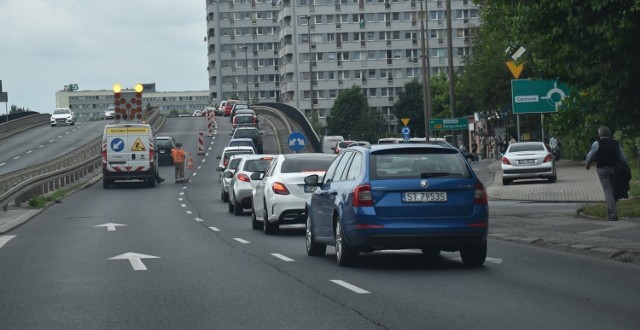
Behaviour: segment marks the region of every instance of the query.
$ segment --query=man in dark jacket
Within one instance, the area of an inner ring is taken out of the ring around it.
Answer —
[[[619,142],[611,138],[609,128],[605,127],[600,127],[598,131],[599,138],[593,143],[589,152],[586,158],[586,169],[589,170],[592,162],[595,161],[597,164],[597,172],[607,204],[609,221],[618,221],[617,203],[620,194],[615,194],[616,178],[616,163],[621,162],[626,164],[626,160],[623,151]]]

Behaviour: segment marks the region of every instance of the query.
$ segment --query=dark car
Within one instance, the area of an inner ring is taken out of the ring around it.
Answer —
[[[170,136],[156,136],[156,149],[158,153],[158,158],[159,164],[164,164],[173,165],[173,160],[171,154],[171,150],[175,147],[176,141],[174,137]]]
[[[251,138],[255,144],[258,154],[263,154],[263,140],[260,132],[256,128],[250,127],[237,127],[232,134],[232,139],[241,138]]]
[[[239,127],[256,127],[257,129],[257,117],[254,115],[235,115],[233,118],[232,124],[232,128],[235,129]]]
[[[393,249],[420,249],[428,257],[437,255],[442,251],[459,251],[464,264],[468,266],[481,266],[486,260],[489,210],[486,189],[469,164],[458,151],[452,148],[426,144],[386,144],[367,147],[350,147],[343,150],[329,167],[324,176],[312,175],[306,177],[305,182],[313,193],[307,200],[306,212],[306,245],[308,256],[323,256],[327,245],[335,245],[337,263],[342,266],[350,266],[356,263],[359,253]]]
[[[243,103],[234,103],[232,106],[230,113],[230,121],[233,121],[233,119],[236,115],[236,113],[238,110],[249,109],[251,109],[250,108],[249,104]]]

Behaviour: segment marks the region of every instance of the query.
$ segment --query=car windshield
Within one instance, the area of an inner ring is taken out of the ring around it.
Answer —
[[[232,141],[229,146],[235,147],[236,146],[243,146],[254,147],[254,143],[251,141]]]
[[[70,111],[66,109],[56,109],[58,110],[54,110],[54,114],[66,114],[70,113]]]
[[[516,144],[512,145],[508,152],[534,151],[543,151],[545,150],[544,146],[540,143],[526,143],[522,144]]]
[[[253,129],[237,129],[234,134],[233,138],[243,138],[247,137],[248,138],[252,138],[258,136],[259,136],[259,132],[257,130]]]
[[[244,171],[253,172],[264,172],[266,169],[270,164],[272,160],[273,159],[256,159],[254,160],[246,160],[246,161],[243,168]]]
[[[173,143],[168,139],[158,139],[157,142],[158,147],[173,147]]]
[[[371,179],[419,178],[423,178],[443,176],[455,176],[468,177],[470,173],[467,168],[463,159],[456,152],[452,152],[453,149],[443,150],[419,149],[397,149],[393,150],[386,150],[382,152],[372,153],[370,158],[371,174]]]
[[[334,158],[332,157],[323,157],[321,158],[293,158],[287,159],[282,163],[281,172],[284,173],[307,172],[310,171],[326,171]]]

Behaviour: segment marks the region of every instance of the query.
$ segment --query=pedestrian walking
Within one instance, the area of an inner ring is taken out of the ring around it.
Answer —
[[[600,127],[598,130],[598,139],[594,141],[586,158],[586,169],[589,170],[592,162],[596,162],[598,178],[601,184],[607,205],[609,221],[618,221],[617,202],[623,194],[616,192],[616,163],[622,163],[627,164],[626,158],[619,142],[610,137],[610,129],[606,127]],[[624,188],[618,187],[619,191]]]
[[[184,171],[185,153],[182,147],[182,143],[176,143],[175,149],[174,147],[171,152],[174,164],[175,180],[176,183],[183,182],[184,180]]]

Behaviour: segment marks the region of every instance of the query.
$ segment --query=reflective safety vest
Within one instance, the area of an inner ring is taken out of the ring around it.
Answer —
[[[183,163],[185,159],[185,153],[183,149],[173,148],[171,152],[172,157],[174,162],[181,163]]]

